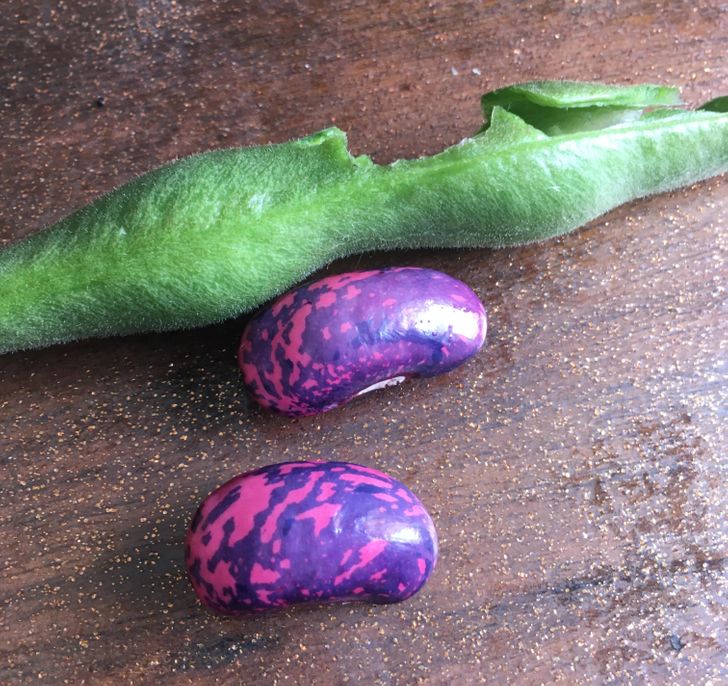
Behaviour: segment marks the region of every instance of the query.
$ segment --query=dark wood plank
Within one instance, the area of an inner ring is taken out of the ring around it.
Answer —
[[[202,330],[89,342],[0,357],[0,545],[2,552],[0,679],[3,683],[499,684],[518,683],[721,683],[728,682],[726,446],[726,182],[716,179],[686,190],[630,204],[567,238],[513,250],[427,251],[358,257],[330,266],[330,270],[399,263],[439,268],[472,284],[490,309],[489,345],[476,359],[450,375],[376,393],[320,418],[292,421],[266,415],[249,406],[233,358],[245,318]],[[258,2],[196,3],[101,2],[29,3],[7,0],[0,21],[1,65],[0,242],[32,233],[101,193],[166,160],[207,148],[286,140],[334,123],[350,132],[352,148],[382,161],[434,152],[478,127],[478,95],[485,90],[534,77],[666,82],[681,86],[692,105],[718,94],[728,82],[728,12],[720,2],[402,2],[392,3]],[[240,620],[218,619],[199,607],[183,573],[183,530],[201,496],[234,474],[266,463],[299,458],[337,458],[376,466],[404,480],[432,510],[441,538],[441,563],[424,591],[406,604],[385,607],[333,606]]]

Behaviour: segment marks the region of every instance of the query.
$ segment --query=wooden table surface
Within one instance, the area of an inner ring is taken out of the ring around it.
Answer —
[[[85,342],[0,357],[0,628],[0,682],[91,684],[728,684],[728,544],[726,390],[728,208],[726,180],[715,180],[619,208],[569,237],[519,249],[372,254],[334,264],[329,271],[400,263],[438,268],[470,283],[490,309],[489,342],[478,357],[446,376],[381,391],[318,418],[291,420],[259,412],[245,397],[234,355],[245,318],[201,330]],[[281,141],[335,124],[349,132],[352,149],[381,162],[438,151],[479,126],[478,96],[486,90],[535,77],[677,84],[693,106],[728,89],[728,7],[709,1],[483,2],[182,2],[69,0],[62,3],[6,0],[0,20],[1,241],[5,244],[42,228],[103,192],[171,158],[211,148]],[[424,591],[403,605],[309,607],[246,619],[220,619],[199,606],[183,570],[183,533],[197,503],[211,489],[241,471],[279,461],[308,458],[351,460],[385,470],[410,486],[430,509],[442,540],[440,563]]]

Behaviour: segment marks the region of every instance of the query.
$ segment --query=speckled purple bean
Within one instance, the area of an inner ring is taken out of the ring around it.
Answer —
[[[403,601],[418,591],[430,576],[437,560],[437,540],[433,522],[420,501],[402,483],[374,469],[346,462],[289,462],[269,466],[238,476],[211,493],[202,503],[189,526],[186,545],[186,566],[195,591],[203,604],[222,614],[237,614],[310,602],[368,601],[376,604]]]
[[[369,390],[398,383],[412,376],[433,376],[453,369],[475,354],[484,343],[486,331],[486,313],[477,296],[466,284],[438,271],[420,268],[391,268],[379,270],[352,272],[326,278],[305,285],[284,295],[254,317],[244,331],[239,351],[239,361],[248,392],[262,406],[290,416],[312,415],[332,409]]]

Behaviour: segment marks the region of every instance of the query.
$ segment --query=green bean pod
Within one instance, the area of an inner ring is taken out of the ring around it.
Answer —
[[[627,87],[575,82],[531,82],[484,94],[482,104],[487,123],[479,132],[434,156],[377,165],[366,156],[351,156],[344,133],[335,127],[289,143],[208,152],[182,159],[152,171],[103,196],[49,228],[10,246],[0,253],[0,353],[83,338],[193,327],[219,321],[252,309],[336,258],[364,251],[398,248],[508,246],[543,240],[571,230],[629,200],[689,184],[728,171],[728,116],[725,98],[717,98],[696,111],[681,110],[676,89],[648,85]]]

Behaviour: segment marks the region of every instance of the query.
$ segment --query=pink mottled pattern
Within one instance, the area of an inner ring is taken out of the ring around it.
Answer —
[[[375,469],[342,462],[298,462],[273,465],[236,477],[210,494],[200,506],[187,531],[186,566],[195,591],[204,605],[225,615],[281,607],[299,603],[361,600],[378,603],[402,601],[418,591],[432,572],[437,558],[437,540],[432,520],[420,501],[400,482]]]
[[[438,271],[419,268],[392,268],[340,274],[307,284],[282,296],[250,320],[243,334],[238,356],[246,387],[253,398],[264,407],[291,416],[309,415],[327,411],[344,403],[376,383],[397,377],[432,376],[454,369],[475,354],[484,343],[486,332],[486,313],[475,293],[464,283]]]

